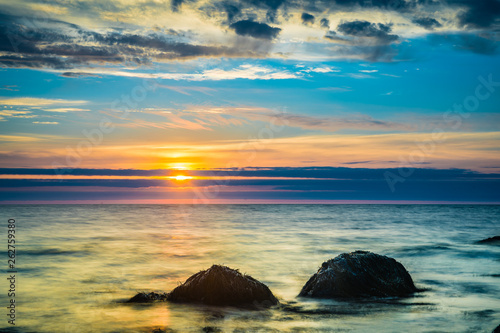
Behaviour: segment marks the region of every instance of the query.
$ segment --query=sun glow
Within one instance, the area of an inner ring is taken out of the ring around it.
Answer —
[[[193,179],[193,177],[191,176],[179,175],[175,175],[177,176],[170,177],[178,181],[181,181]]]
[[[171,163],[169,166],[170,169],[181,170],[185,170],[189,169],[189,165],[192,163]]]

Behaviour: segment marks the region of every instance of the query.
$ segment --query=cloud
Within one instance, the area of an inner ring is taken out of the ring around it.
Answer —
[[[457,15],[458,20],[460,25],[473,28],[489,28],[497,22],[500,16],[500,2],[497,0],[455,0],[450,2],[459,5],[464,5],[465,9]]]
[[[33,118],[37,117],[36,115],[32,115],[30,110],[0,110],[0,121],[5,121],[5,118]]]
[[[309,14],[304,12],[301,16],[302,23],[306,25],[309,24],[313,24],[315,19],[314,15]]]
[[[243,36],[250,36],[254,38],[271,40],[277,37],[281,29],[279,28],[272,27],[264,23],[260,23],[249,20],[244,20],[236,22],[230,25],[231,28],[235,30],[236,34]]]
[[[17,135],[0,135],[0,142],[31,142],[40,141],[40,138],[27,136]]]
[[[330,25],[330,21],[328,19],[324,18],[323,17],[320,21],[320,25],[322,28],[329,29]]]
[[[342,92],[347,92],[352,91],[352,88],[350,87],[322,87],[317,89],[325,91]]]
[[[158,62],[169,62],[199,58],[257,58],[261,57],[310,59],[315,56],[329,59],[362,59],[372,61],[392,61],[401,50],[391,46],[422,33],[422,28],[429,30],[441,28],[451,34],[472,34],[484,38],[485,33],[495,34],[499,29],[500,5],[498,0],[459,0],[437,1],[402,0],[318,0],[313,2],[298,0],[218,0],[214,2],[188,0],[156,1],[88,1],[84,2],[51,0],[41,5],[23,1],[9,6],[9,14],[0,14],[0,66],[20,68],[49,68],[61,70],[64,77],[77,77],[85,75],[80,69],[114,65],[128,68],[132,66],[149,66]],[[338,26],[338,35],[329,31],[325,38],[336,45],[327,45],[318,37],[331,25]],[[48,18],[39,19],[38,11],[47,12]],[[308,24],[308,29],[298,29],[300,24]],[[238,36],[252,37],[244,40]],[[81,23],[70,23],[63,20]]]
[[[75,100],[53,99],[42,98],[24,97],[16,97],[14,98],[0,98],[0,105],[13,106],[31,106],[38,107],[50,105],[64,104],[69,105],[79,105],[88,103],[88,101],[82,100]]]
[[[90,109],[72,108],[55,108],[51,109],[45,109],[42,111],[53,112],[63,113],[70,112],[84,112],[91,111]]]
[[[208,114],[212,114],[216,111],[233,117],[244,118],[249,120],[266,122],[275,121],[279,126],[284,125],[290,127],[295,127],[308,130],[316,130],[328,132],[332,132],[344,129],[379,130],[415,130],[412,125],[374,119],[368,115],[354,114],[348,117],[321,117],[292,113],[285,113],[265,108],[247,107],[217,107],[217,108],[198,106],[192,106],[185,110],[188,111],[197,110],[197,112],[203,111]]]
[[[100,76],[95,74],[84,73],[80,72],[64,72],[60,75],[63,77],[73,78],[88,77],[95,77],[100,78]]]
[[[48,125],[55,125],[59,124],[59,122],[55,122],[41,121],[43,122],[37,121],[32,122],[35,124]]]
[[[367,21],[352,21],[350,22],[344,22],[340,24],[337,28],[337,30],[347,36],[372,38],[375,39],[379,42],[384,44],[393,42],[398,39],[398,36],[389,34],[391,31],[391,26],[380,23],[371,23]]]
[[[193,199],[192,188],[217,187],[218,198],[225,199],[351,200],[407,200],[500,202],[500,197],[497,190],[500,183],[500,174],[496,173],[485,174],[465,169],[442,169],[414,168],[412,175],[407,181],[397,184],[397,193],[390,190],[385,174],[399,175],[401,170],[397,168],[358,168],[336,167],[285,167],[263,168],[256,167],[234,170],[200,170],[190,171],[190,175],[210,177],[206,179],[194,179],[185,184],[184,197]],[[127,198],[132,199],[156,198],[164,199],[180,185],[175,181],[164,179],[132,179],[133,176],[149,174],[148,170],[137,170],[76,169],[59,171],[63,174],[67,171],[82,175],[127,175],[130,179],[0,179],[1,194],[0,200],[99,200]],[[55,169],[0,169],[1,174],[32,175],[55,175]],[[168,170],[155,170],[164,174]],[[224,177],[222,181],[213,177]],[[57,188],[56,192],[50,188]]]
[[[171,7],[174,12],[178,11],[180,6],[181,6],[184,1],[182,0],[171,0]]]
[[[392,29],[391,25],[387,24],[356,20],[357,21],[342,21],[337,28],[338,34],[334,31],[328,31],[324,37],[336,46],[328,48],[337,53],[344,54],[348,54],[351,58],[355,58],[375,62],[391,62],[398,52],[398,49],[392,46],[399,40],[399,36],[391,33]]]
[[[191,91],[202,93],[211,96],[211,93],[216,91],[216,89],[211,88],[207,87],[189,86],[175,86],[163,85],[159,85],[159,87],[165,88],[170,90],[175,91],[184,95],[186,95],[190,96],[192,94],[188,92]]]
[[[436,19],[428,17],[424,17],[420,18],[416,18],[411,21],[417,25],[429,30],[432,30],[436,28],[442,27],[442,24],[437,21]]]
[[[340,72],[340,70],[334,67],[328,66],[321,66],[323,67],[309,68],[302,71],[307,72],[324,73],[339,72]]]
[[[0,90],[15,91],[19,91],[18,86],[16,85],[2,85],[4,86],[0,87]]]
[[[223,69],[217,68],[204,70],[200,73],[148,73],[132,71],[112,70],[104,70],[100,69],[90,70],[86,70],[86,72],[103,76],[107,75],[151,79],[178,80],[195,81],[208,81],[231,80],[237,79],[260,80],[293,79],[302,78],[301,73],[294,73],[287,70],[273,68],[264,66],[244,64],[232,69]]]
[[[0,19],[0,64],[9,67],[68,69],[91,64],[117,64],[134,63],[138,65],[149,64],[153,61],[157,62],[204,57],[255,57],[264,52],[264,47],[254,50],[252,45],[240,45],[228,46],[219,44],[215,45],[204,45],[187,40],[185,36],[172,30],[162,33],[148,31],[142,34],[112,30],[98,32],[86,29],[77,25],[51,20],[45,21],[24,19],[14,16],[2,15]],[[275,37],[281,29],[269,27],[265,24],[245,24],[245,21],[237,25],[237,33],[258,38],[271,39]],[[62,75],[68,77],[82,76],[82,71],[64,71]]]

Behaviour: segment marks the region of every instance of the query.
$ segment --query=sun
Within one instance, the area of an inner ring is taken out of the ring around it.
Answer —
[[[178,181],[182,181],[192,179],[194,178],[190,176],[180,175],[176,175],[178,176],[173,176],[172,178]]]

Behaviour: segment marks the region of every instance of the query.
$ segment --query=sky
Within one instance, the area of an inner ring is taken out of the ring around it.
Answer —
[[[12,1],[0,0],[0,203],[451,203],[500,203],[500,0],[308,0],[212,0]]]

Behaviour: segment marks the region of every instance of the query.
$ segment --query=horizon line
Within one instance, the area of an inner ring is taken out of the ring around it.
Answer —
[[[199,200],[187,199],[146,200],[51,200],[24,200],[0,201],[0,205],[69,205],[74,204],[81,205],[85,204],[92,205],[118,205],[122,204],[133,205],[139,205],[143,204],[150,205],[243,205],[247,204],[260,205],[285,204],[283,205],[304,204],[333,205],[364,204],[368,205],[372,204],[381,205],[500,205],[500,202],[460,201],[436,201],[414,200],[299,200],[286,200],[242,199],[229,200],[223,199],[210,199],[200,202]]]

